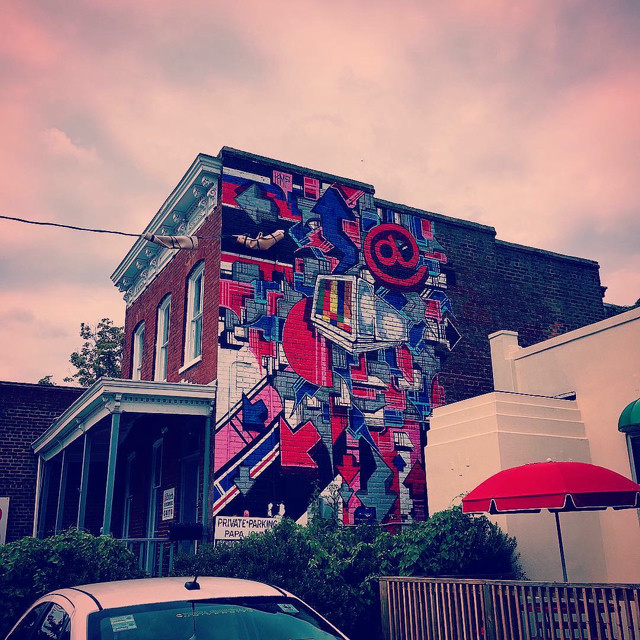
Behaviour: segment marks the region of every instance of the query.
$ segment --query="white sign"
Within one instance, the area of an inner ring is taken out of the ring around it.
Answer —
[[[174,488],[164,490],[163,495],[162,520],[169,520],[174,519],[175,495],[175,488]]]
[[[6,539],[7,525],[9,509],[9,505],[10,497],[0,497],[0,544],[6,544]]]
[[[235,540],[247,537],[253,533],[263,533],[269,530],[276,525],[280,518],[260,517],[247,517],[217,516],[215,519],[215,540]]]

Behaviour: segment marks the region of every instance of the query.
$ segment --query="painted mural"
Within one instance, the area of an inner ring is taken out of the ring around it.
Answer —
[[[433,407],[444,403],[444,390],[437,379],[442,359],[460,340],[441,268],[448,261],[434,234],[434,224],[423,217],[376,207],[371,188],[357,183],[337,184],[323,174],[305,175],[240,161],[225,167],[222,181],[223,223],[219,334],[219,401],[215,446],[214,514],[264,515],[279,512],[298,519],[317,492],[333,486],[344,523],[418,521],[425,519],[427,506],[423,452],[427,422]]]

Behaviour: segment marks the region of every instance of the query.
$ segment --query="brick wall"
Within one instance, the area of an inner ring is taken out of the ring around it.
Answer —
[[[425,518],[427,511],[423,453],[431,408],[493,390],[488,335],[500,329],[518,330],[523,344],[530,344],[604,318],[598,263],[498,241],[494,229],[374,198],[374,187],[224,147],[219,212],[197,235],[221,232],[221,244],[204,245],[198,253],[180,252],[126,313],[125,375],[131,375],[131,335],[138,322],[145,320],[147,344],[142,378],[152,379],[156,308],[165,295],[172,292],[171,341],[168,379],[208,383],[218,377],[214,466],[216,477],[212,498],[214,514],[266,515],[283,507],[294,519],[304,513],[315,490],[333,483],[345,523],[374,520],[383,524]],[[206,259],[203,363],[180,374],[184,344],[184,284],[191,267],[200,259]]]
[[[521,346],[527,346],[605,318],[598,262],[572,257],[496,240],[494,228],[394,205],[397,209],[412,211],[433,219],[439,240],[449,260],[444,267],[447,278],[447,292],[462,339],[444,360],[439,378],[445,391],[447,404],[492,391],[493,385],[488,335],[499,330],[517,330]]]
[[[141,322],[145,322],[145,341],[141,376],[143,380],[153,380],[154,376],[158,307],[167,294],[171,294],[171,301],[167,375],[167,382],[185,381],[206,384],[215,379],[217,374],[217,344],[220,240],[216,238],[202,239],[198,251],[178,251],[171,261],[157,276],[148,288],[139,296],[127,310],[125,324],[125,340],[123,356],[123,378],[130,378],[132,369],[132,336],[135,329]],[[183,372],[184,358],[187,282],[190,273],[201,261],[205,264],[202,360]],[[220,206],[198,230],[198,235],[211,236],[220,234]]]
[[[11,498],[8,522],[7,541],[13,541],[32,533],[37,466],[37,460],[33,453],[31,445],[51,424],[84,390],[80,388],[4,382],[0,383],[0,496]]]

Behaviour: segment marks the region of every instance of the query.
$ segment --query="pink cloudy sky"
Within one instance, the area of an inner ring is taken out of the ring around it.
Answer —
[[[598,260],[608,303],[630,304],[640,297],[640,4],[635,0],[453,0],[434,2],[403,0],[244,1],[79,0],[7,1],[0,4],[0,79],[0,215],[138,232],[144,228],[199,151],[215,155],[223,144],[375,184],[377,196],[495,227],[500,239]],[[50,373],[58,383],[72,371],[68,354],[80,345],[78,325],[107,316],[122,324],[125,304],[109,277],[131,244],[126,239],[27,226],[0,220],[4,240],[0,258],[0,379],[33,382]]]

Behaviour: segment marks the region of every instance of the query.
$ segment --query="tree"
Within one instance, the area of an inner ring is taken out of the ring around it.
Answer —
[[[52,380],[53,375],[47,375],[45,376],[39,380],[37,384],[45,386],[55,386],[55,384]]]
[[[72,353],[70,357],[70,363],[78,370],[73,375],[64,379],[65,382],[79,382],[81,386],[88,387],[102,377],[120,378],[121,374],[121,368],[124,333],[123,328],[114,325],[113,321],[104,317],[95,327],[81,322],[80,337],[85,341],[80,350]]]

